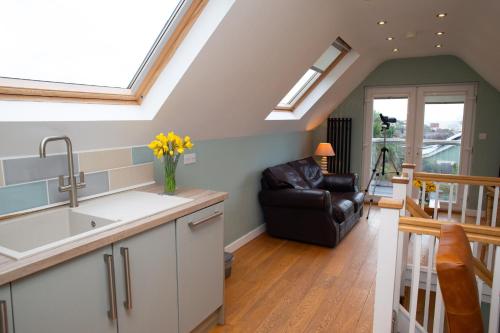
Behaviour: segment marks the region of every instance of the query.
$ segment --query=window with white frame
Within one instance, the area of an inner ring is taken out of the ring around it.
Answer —
[[[275,108],[275,110],[293,111],[296,105],[297,105],[311,92],[315,85],[331,71],[349,51],[350,47],[339,37],[325,51],[311,67],[306,72],[278,104]]]

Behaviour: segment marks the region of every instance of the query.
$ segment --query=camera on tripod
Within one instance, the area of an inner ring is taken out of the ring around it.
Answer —
[[[372,195],[375,195],[377,187],[384,176],[388,173],[396,173],[394,174],[399,175],[398,169],[394,159],[394,155],[392,155],[390,150],[387,146],[387,131],[389,128],[391,123],[396,123],[397,119],[393,117],[384,116],[383,114],[380,114],[380,118],[382,122],[381,131],[383,134],[383,145],[379,153],[373,168],[372,173],[365,190],[365,194],[369,194],[370,186],[375,179],[375,183],[373,187],[373,191]],[[386,164],[389,159],[394,171],[386,172]],[[372,196],[369,201],[370,203],[366,218],[368,219],[372,205],[373,201],[374,201]]]
[[[389,128],[391,123],[396,123],[397,121],[397,119],[393,117],[384,116],[383,114],[380,114],[380,116],[382,123],[383,127],[387,129],[388,128]]]

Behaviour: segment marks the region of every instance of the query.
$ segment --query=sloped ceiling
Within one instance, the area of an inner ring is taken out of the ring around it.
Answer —
[[[171,129],[189,134],[196,140],[255,135],[288,131],[309,130],[319,125],[354,88],[380,63],[388,59],[448,54],[455,55],[461,58],[498,89],[500,85],[500,45],[498,34],[500,27],[500,0],[420,0],[416,1],[404,0],[236,0],[228,12],[165,102],[153,121],[105,122],[57,122],[8,124],[0,122],[0,133],[9,139],[0,141],[0,155],[5,156],[22,153],[30,154],[36,152],[36,146],[42,136],[66,133],[74,139],[76,149],[89,149],[144,144],[157,132]],[[361,56],[301,120],[265,121],[266,116],[305,71],[337,36],[341,36]],[[215,5],[230,5],[234,0],[209,0]],[[435,15],[439,12],[445,12],[449,15],[440,21]],[[381,27],[375,23],[382,18],[389,23]],[[445,37],[438,37],[433,34],[437,31],[446,31]],[[395,36],[395,41],[385,41],[386,36]],[[438,41],[444,45],[440,50],[434,47]],[[407,32],[413,33],[416,37],[406,38]],[[392,53],[394,47],[399,48],[400,52]],[[20,142],[15,147],[8,142]]]
[[[450,54],[460,57],[496,87],[500,89],[500,39],[498,35],[500,28],[500,1],[430,0],[409,1],[393,0],[317,0],[313,1],[295,0],[238,0],[234,5],[164,106],[165,110],[158,115],[158,119],[187,118],[198,124],[211,124],[203,128],[192,128],[192,124],[178,124],[187,131],[198,131],[201,137],[238,136],[272,132],[310,129],[320,124],[351,91],[381,62],[394,58],[400,58]],[[305,71],[337,36],[341,36],[361,55],[358,59],[330,90],[301,120],[285,121],[264,121],[265,117]],[[445,12],[449,15],[442,20],[435,17],[438,12]],[[375,23],[383,18],[389,23],[381,27]],[[445,36],[435,36],[436,31],[445,31]],[[387,36],[396,37],[393,41],[386,41]],[[444,46],[439,49],[434,46],[439,42]],[[400,49],[398,53],[391,52],[394,47]],[[407,33],[415,36],[407,39]]]

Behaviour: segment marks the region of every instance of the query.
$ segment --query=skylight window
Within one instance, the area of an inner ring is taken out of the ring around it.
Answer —
[[[0,55],[0,88],[5,87],[58,90],[74,92],[81,91],[87,93],[93,91],[91,87],[106,87],[111,89],[95,89],[97,93],[134,95],[138,87],[147,76],[165,46],[175,49],[175,43],[168,43],[170,38],[181,38],[184,34],[177,29],[188,29],[190,24],[199,13],[199,7],[205,4],[207,0],[90,0],[84,1],[44,0],[7,0],[2,3],[2,19],[0,23],[0,44],[2,48]],[[0,94],[5,94],[5,90],[0,90]]]
[[[275,109],[280,110],[293,111],[294,107],[299,104],[322,78],[332,70],[335,66],[350,49],[348,45],[339,38],[335,42],[327,48],[327,49],[299,80],[278,104],[278,105]]]

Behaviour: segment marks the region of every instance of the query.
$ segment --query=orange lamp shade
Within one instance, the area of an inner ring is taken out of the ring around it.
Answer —
[[[329,143],[320,143],[317,147],[315,154],[317,156],[335,156],[335,153],[331,144]]]

